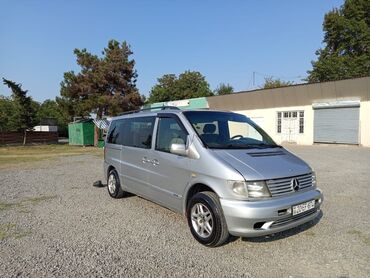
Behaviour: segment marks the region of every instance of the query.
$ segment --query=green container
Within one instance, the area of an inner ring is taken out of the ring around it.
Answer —
[[[98,148],[103,148],[105,145],[105,141],[101,139],[98,140],[98,146],[97,144]]]
[[[94,126],[95,126],[92,120],[86,120],[82,121],[71,123],[68,126],[69,141],[69,145],[82,145],[80,146],[94,145]]]

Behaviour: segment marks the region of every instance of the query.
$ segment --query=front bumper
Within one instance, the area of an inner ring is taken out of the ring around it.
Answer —
[[[293,228],[316,218],[320,212],[320,207],[323,201],[323,195],[321,191],[316,189],[308,191],[294,194],[282,197],[265,200],[255,201],[244,201],[220,199],[221,204],[228,227],[229,233],[235,236],[250,237],[256,237],[275,233]],[[294,216],[288,211],[294,206],[311,200],[315,200],[315,208],[301,214]]]

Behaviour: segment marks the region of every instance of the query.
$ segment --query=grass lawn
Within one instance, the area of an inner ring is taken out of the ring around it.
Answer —
[[[64,156],[86,154],[91,154],[99,156],[103,156],[103,150],[96,147],[90,147],[72,146],[64,144],[55,144],[51,145],[43,145],[21,146],[0,147],[0,168],[6,168],[20,164],[28,164],[39,161],[47,159],[52,159],[60,156]]]

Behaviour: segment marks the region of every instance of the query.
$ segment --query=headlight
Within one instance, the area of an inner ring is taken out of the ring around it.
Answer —
[[[312,186],[315,187],[316,187],[317,183],[316,175],[314,171],[312,173]]]
[[[271,197],[271,195],[268,189],[265,181],[229,181],[229,185],[230,185],[233,192],[238,195],[241,196],[249,198],[260,198]]]

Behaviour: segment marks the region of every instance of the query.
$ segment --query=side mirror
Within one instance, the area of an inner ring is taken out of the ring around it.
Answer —
[[[183,156],[187,156],[187,151],[186,146],[185,144],[181,144],[173,143],[170,147],[170,151],[171,153]]]

